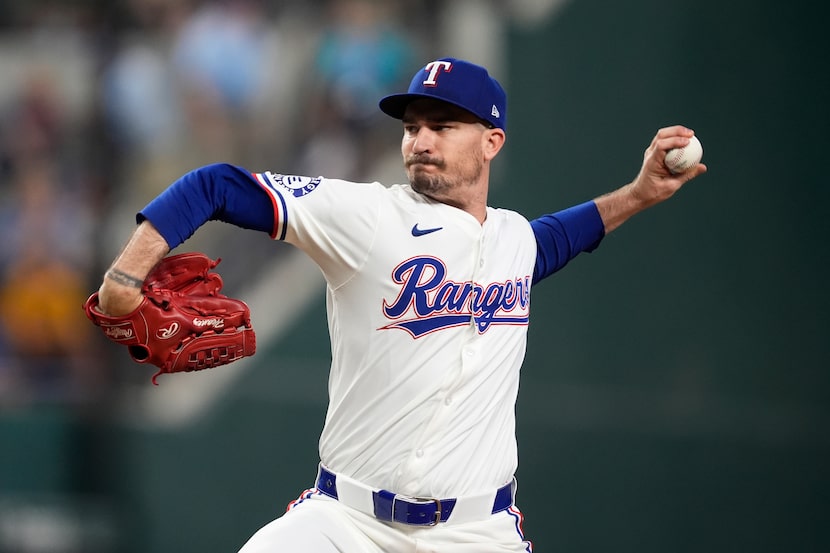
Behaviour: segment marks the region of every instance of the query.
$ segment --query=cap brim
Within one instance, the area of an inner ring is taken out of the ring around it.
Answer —
[[[467,107],[459,103],[430,94],[412,93],[402,93],[384,97],[379,102],[380,109],[386,114],[397,119],[403,119],[407,106],[413,101],[419,99],[428,99],[437,100],[460,108],[470,113],[476,117],[482,118],[473,112]]]
[[[423,98],[430,98],[431,96],[423,94],[416,94],[407,93],[403,94],[396,94],[384,97],[380,100],[379,105],[381,111],[390,116],[397,119],[402,119],[409,103],[416,99]]]

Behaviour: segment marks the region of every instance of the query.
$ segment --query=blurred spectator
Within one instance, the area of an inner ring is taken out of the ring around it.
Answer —
[[[260,2],[253,0],[218,0],[199,2],[191,0],[134,0],[130,13],[138,28],[128,39],[123,34],[113,38],[115,52],[105,61],[100,88],[107,130],[118,143],[121,165],[111,184],[119,189],[118,202],[133,211],[168,185],[173,178],[197,166],[218,161],[248,164],[264,151],[280,150],[267,141],[280,134],[275,130],[278,123],[272,116],[282,98],[274,74],[280,71],[281,47],[275,23],[267,18]]]
[[[314,62],[314,80],[308,88],[312,91],[309,116],[310,131],[304,155],[304,171],[357,179],[364,178],[372,161],[389,146],[385,126],[374,124],[380,113],[377,107],[378,99],[408,82],[416,56],[412,39],[394,25],[394,4],[373,0],[332,0],[328,5],[330,19],[321,34],[316,50]]]
[[[0,157],[3,161],[3,171],[0,175],[0,273],[0,349],[0,403],[57,402],[82,402],[103,391],[99,385],[105,381],[97,349],[85,324],[80,306],[88,294],[87,288],[93,261],[93,215],[88,193],[88,169],[83,167],[82,124],[77,124],[78,114],[72,113],[64,95],[65,85],[44,61],[21,73],[21,81],[0,111]]]
[[[233,111],[239,111],[250,105],[258,90],[264,73],[268,71],[263,31],[266,24],[259,3],[253,0],[217,0],[204,4],[186,20],[176,36],[173,48],[173,64],[179,80],[188,88],[192,87],[216,97],[218,103]]]
[[[82,199],[60,187],[61,180],[55,164],[48,157],[35,160],[27,160],[15,165],[11,202],[4,205],[0,219],[4,239],[0,257],[0,328],[9,353],[19,360],[7,375],[16,386],[15,395],[18,402],[23,396],[35,401],[75,402],[89,399],[89,395],[101,391],[101,384],[106,379],[96,358],[92,330],[85,322],[80,307],[86,298],[90,220]]]
[[[110,124],[111,136],[118,141],[121,151],[132,151],[133,155],[158,155],[173,146],[179,137],[180,121],[169,71],[163,53],[143,43],[138,43],[126,47],[117,53],[102,77],[102,96],[104,112]]]
[[[262,2],[255,0],[213,0],[203,4],[182,21],[173,38],[171,62],[189,133],[204,161],[227,159],[240,163],[247,162],[247,153],[261,120],[267,120],[262,112],[263,102],[274,94],[272,75],[279,74],[281,67],[279,37],[272,22],[267,18]]]
[[[47,67],[34,67],[28,72],[25,80],[21,84],[19,93],[10,106],[2,115],[2,134],[0,134],[0,150],[4,158],[4,164],[8,170],[14,161],[42,158],[57,158],[61,152],[67,116],[58,96],[58,88]]]
[[[82,271],[89,268],[92,226],[93,220],[86,203],[84,171],[77,168],[77,129],[70,124],[72,119],[61,99],[61,86],[45,68],[38,68],[31,71],[19,87],[20,91],[2,112],[2,134],[0,138],[0,154],[5,160],[6,170],[0,182],[0,194],[4,198],[0,208],[0,229],[4,238],[0,243],[0,276],[8,271],[8,264],[18,261],[35,239],[54,255],[69,262]]]

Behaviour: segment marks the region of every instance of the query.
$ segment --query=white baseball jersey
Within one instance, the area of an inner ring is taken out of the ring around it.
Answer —
[[[330,402],[319,445],[321,461],[334,472],[342,473],[371,486],[413,496],[452,497],[491,491],[511,480],[516,469],[515,410],[520,368],[525,352],[532,276],[536,257],[536,241],[527,219],[512,211],[488,208],[484,225],[466,212],[419,195],[406,184],[386,187],[378,183],[356,183],[330,179],[281,175],[266,172],[254,175],[274,202],[277,238],[298,246],[319,265],[327,282],[327,306],[332,358],[329,386]]]

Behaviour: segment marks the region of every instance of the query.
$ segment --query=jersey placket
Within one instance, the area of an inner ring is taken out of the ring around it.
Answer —
[[[472,295],[469,300],[470,324],[460,329],[467,336],[459,350],[458,369],[451,375],[447,375],[446,383],[437,390],[432,417],[428,421],[415,444],[408,460],[398,472],[399,478],[406,474],[425,474],[424,467],[433,462],[433,450],[444,451],[440,436],[446,433],[453,423],[454,411],[454,393],[460,391],[469,374],[474,371],[479,359],[479,352],[475,342],[479,339],[473,304]],[[479,283],[481,272],[483,266],[484,230],[479,231],[476,247],[472,248],[466,273],[473,284]],[[407,481],[403,488],[420,489],[421,482]],[[410,489],[403,489],[402,493],[410,493]],[[427,441],[435,446],[427,447]]]

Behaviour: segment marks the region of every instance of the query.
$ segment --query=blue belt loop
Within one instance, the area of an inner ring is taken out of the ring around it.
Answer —
[[[496,494],[492,514],[508,509],[513,505],[515,492],[515,479],[499,489]]]
[[[320,468],[316,486],[320,492],[334,499],[338,499],[336,483],[336,475],[333,473],[320,466]]]

